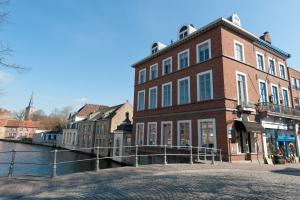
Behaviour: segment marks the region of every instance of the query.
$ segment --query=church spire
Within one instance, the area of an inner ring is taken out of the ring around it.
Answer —
[[[33,105],[33,93],[32,91],[31,97],[29,103],[29,105],[27,106],[32,107]]]
[[[32,92],[29,103],[25,110],[25,115],[24,119],[26,120],[30,120],[32,119],[32,115],[34,111],[33,110],[33,92]]]

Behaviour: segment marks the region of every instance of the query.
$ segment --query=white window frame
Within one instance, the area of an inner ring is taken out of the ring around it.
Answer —
[[[276,63],[275,59],[270,57],[268,57],[268,74],[275,76],[277,76]],[[270,73],[270,61],[271,59],[274,63],[274,75]]]
[[[239,61],[240,62],[244,62],[245,64],[246,60],[245,57],[245,53],[244,44],[236,40],[234,40],[234,56],[235,60]],[[243,60],[241,61],[237,59],[237,57],[235,49],[236,44],[238,44],[242,46],[242,52]]]
[[[217,148],[217,143],[216,128],[216,122],[215,118],[209,118],[207,119],[198,119],[197,123],[198,129],[198,147],[201,147],[202,141],[200,126],[200,123],[203,122],[212,122],[213,124],[214,141],[214,148]]]
[[[148,97],[148,107],[149,111],[151,109],[156,109],[157,108],[157,104],[158,92],[158,87],[156,86],[154,87],[149,88]],[[151,106],[151,90],[154,90],[155,88],[156,92],[155,107],[153,108],[151,108],[150,104]]]
[[[172,87],[172,82],[167,82],[169,83],[162,84],[162,95],[161,99],[162,97],[161,102],[161,107],[171,107],[173,104],[172,100],[173,96]],[[165,85],[170,85],[170,101],[171,105],[167,106],[164,105],[164,86],[167,86]]]
[[[170,137],[171,141],[171,145],[170,146],[174,145],[173,144],[173,122],[171,121],[161,121],[161,134],[160,132],[161,138],[161,145],[163,145],[163,125],[166,124],[171,124],[171,135],[170,133],[171,139]]]
[[[267,81],[259,79],[258,78],[258,82],[259,92],[260,102],[262,103],[261,99],[261,95],[260,94],[261,88],[260,83],[262,83],[260,82],[265,83],[266,87],[266,99],[267,101],[265,102],[269,102],[268,86],[268,85]]]
[[[178,120],[177,123],[177,146],[180,146],[180,124],[183,123],[189,123],[190,131],[189,135],[190,139],[190,144],[191,142],[190,146],[192,146],[193,142],[192,144],[192,125],[191,120]]]
[[[166,75],[165,72],[164,67],[165,69],[165,61],[170,60],[171,68],[170,75],[172,72],[172,67],[173,69],[172,62],[172,56],[171,56],[167,58],[162,61],[162,67],[163,65],[162,70],[162,74],[163,76]]]
[[[177,80],[177,104],[180,105],[184,105],[189,104],[191,103],[190,90],[190,76],[188,76]],[[179,93],[180,87],[179,82],[187,79],[188,81],[188,103],[180,104],[180,91]]]
[[[284,64],[280,62],[278,62],[279,71],[280,77],[281,78],[285,80],[287,79],[287,76],[285,64]],[[285,76],[285,78],[283,78],[280,67],[281,67],[282,64],[284,70]]]
[[[138,125],[142,125],[143,127],[143,135],[142,144],[141,145],[145,144],[144,143],[145,131],[144,123],[142,122],[138,122],[140,123],[136,123],[136,132],[135,143],[137,146],[138,132]]]
[[[190,53],[189,49],[189,48],[182,51],[177,54],[177,62],[178,60],[177,65],[177,69],[179,70],[183,70],[181,69],[180,68],[180,55],[186,53],[187,51],[188,55],[188,66],[184,68],[182,69],[184,69],[190,66]]]
[[[246,103],[249,103],[248,88],[247,80],[247,76],[246,74],[239,71],[236,71],[236,93],[237,91],[236,95],[237,93],[236,97],[238,102],[238,104],[240,104],[239,99],[238,85],[237,83],[238,79],[238,75],[242,75],[245,76],[246,93]]]
[[[210,79],[211,95],[211,99],[208,100],[212,100],[214,99],[213,92],[214,94],[213,89],[213,83],[212,70],[206,70],[208,71],[201,72],[197,74],[197,100],[198,102],[205,101],[209,101],[207,100],[200,100],[199,79],[200,76],[208,73],[210,74]]]
[[[141,79],[141,73],[144,72],[145,72],[145,77],[145,81],[143,82],[144,84],[147,80],[146,79],[147,79],[146,68],[139,70],[139,79],[138,84],[142,84]]]
[[[256,51],[256,57],[257,69],[262,70],[260,69],[259,68],[258,55],[262,56],[263,66],[264,69],[261,71],[265,71],[266,69],[265,62],[265,58],[264,54],[259,52],[260,51]]]
[[[209,39],[207,40],[202,42],[196,45],[196,52],[197,56],[196,54],[197,63],[202,63],[200,62],[199,51],[199,46],[204,45],[206,43],[208,43],[209,49],[209,58],[206,60],[201,62],[204,62],[210,59],[211,59],[211,39]]]
[[[280,91],[278,85],[272,83],[270,84],[271,86],[271,92],[272,96],[274,96],[273,91],[273,87],[272,89],[273,86],[277,88],[278,98],[278,105],[281,105],[280,100]]]
[[[156,146],[157,144],[158,131],[157,126],[157,122],[148,122],[147,125],[147,145],[151,145],[149,144],[150,136],[150,125],[155,125],[156,127],[156,132],[155,145],[152,146]]]
[[[139,92],[138,90],[137,101],[137,111],[141,111],[145,110],[145,90],[140,90]],[[139,96],[140,93],[144,93],[144,99],[143,100],[144,104],[144,108],[141,110],[139,110],[139,98],[140,94]]]
[[[281,91],[282,95],[281,93],[282,97],[282,102],[284,99],[283,91],[286,90],[287,92],[288,103],[288,107],[291,107],[291,102],[289,96],[289,92],[288,88],[284,87],[281,87],[282,90]]]
[[[152,69],[155,68],[156,68],[156,78],[155,79],[159,78],[158,77],[158,63],[156,63],[150,66],[149,80],[154,80],[152,76]]]

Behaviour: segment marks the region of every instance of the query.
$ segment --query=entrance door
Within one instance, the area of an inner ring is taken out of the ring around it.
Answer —
[[[172,122],[162,122],[162,131],[161,144],[164,145],[172,145]]]

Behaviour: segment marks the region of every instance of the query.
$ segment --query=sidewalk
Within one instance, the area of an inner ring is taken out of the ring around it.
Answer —
[[[219,163],[215,165],[205,164],[197,164],[191,165],[187,164],[161,165],[154,165],[142,166],[137,168],[129,167],[101,170],[97,173],[93,172],[73,174],[52,179],[34,178],[30,177],[26,178],[20,178],[9,180],[6,178],[0,178],[0,199],[67,199],[71,200],[76,199],[276,199],[280,198],[287,199],[299,199],[300,177],[300,164],[274,166],[270,165],[248,164],[239,164]]]

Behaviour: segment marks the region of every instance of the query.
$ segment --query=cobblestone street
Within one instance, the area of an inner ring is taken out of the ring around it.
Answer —
[[[55,179],[45,179],[28,177],[9,180],[5,178],[0,179],[0,199],[67,199],[71,200],[78,199],[299,199],[300,177],[300,164],[277,166],[250,164],[233,164],[223,163],[218,165],[200,164],[189,165],[187,164],[162,166],[162,165],[143,166],[138,168],[130,167],[102,170],[97,173],[96,172],[82,173],[59,177]]]

